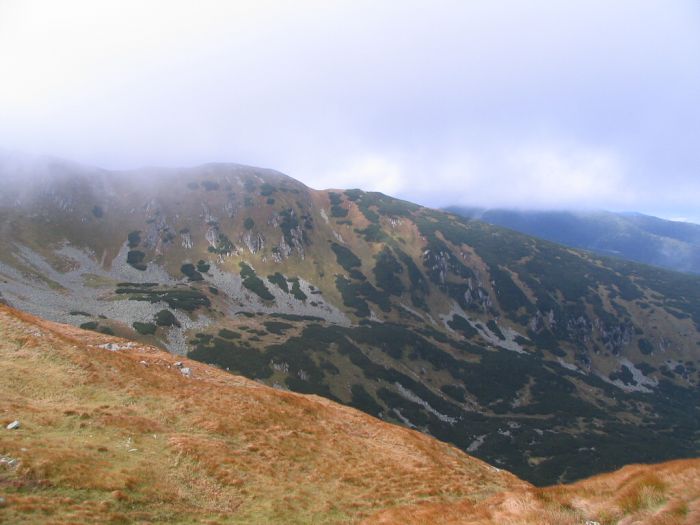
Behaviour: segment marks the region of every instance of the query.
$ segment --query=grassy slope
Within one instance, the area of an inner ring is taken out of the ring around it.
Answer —
[[[175,357],[146,345],[113,352],[94,346],[116,339],[43,321],[2,306],[0,310],[0,409],[3,425],[18,417],[23,426],[17,431],[0,430],[0,454],[20,460],[18,468],[0,468],[0,488],[8,504],[0,510],[0,521],[45,523],[104,522],[161,522],[320,523],[355,521],[379,509],[423,501],[446,502],[466,497],[478,501],[508,488],[527,486],[510,474],[491,467],[425,435],[382,422],[360,412],[317,397],[278,391],[198,363],[185,360],[193,375],[186,379],[174,365]]]
[[[539,524],[574,525],[586,523],[598,523],[603,525],[692,525],[700,522],[700,459],[675,461],[656,465],[631,465],[612,473],[598,476],[570,485],[562,485],[540,489],[534,488],[501,493],[487,500],[475,503],[466,501],[449,504],[422,503],[415,506],[399,507],[379,512],[368,519],[366,523],[391,524],[415,524],[430,523],[470,525],[490,524],[509,525]]]
[[[0,455],[20,460],[18,465],[0,467],[0,491],[6,502],[0,509],[0,520],[7,522],[42,523],[108,522],[233,523],[323,523],[363,521],[367,523],[576,524],[592,519],[602,523],[692,524],[700,518],[700,460],[678,461],[653,467],[633,466],[571,485],[537,489],[425,435],[383,422],[318,397],[281,392],[188,360],[192,378],[183,377],[170,354],[142,345],[115,352],[96,347],[99,343],[124,341],[44,321],[0,305],[0,409],[4,424],[17,417],[22,421],[21,429],[0,431]]]

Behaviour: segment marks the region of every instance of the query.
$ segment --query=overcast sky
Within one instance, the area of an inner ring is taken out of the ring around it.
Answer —
[[[700,0],[474,1],[220,1],[69,1],[0,0],[0,148],[53,155],[110,168],[190,165],[213,161],[229,161],[278,169],[316,188],[353,187],[381,191],[428,205],[464,204],[529,208],[598,208],[639,211],[700,222]]]

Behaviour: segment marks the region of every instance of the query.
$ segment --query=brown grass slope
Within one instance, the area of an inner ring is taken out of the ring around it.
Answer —
[[[404,524],[481,525],[485,524],[510,525],[538,524],[559,525],[597,524],[602,525],[697,525],[700,521],[700,460],[678,460],[656,465],[630,465],[612,473],[600,475],[573,484],[541,488],[531,487],[497,494],[491,498],[477,502],[466,500],[449,504],[429,502],[383,510],[370,517],[365,523],[380,524]]]
[[[178,358],[152,347],[138,345],[114,352],[96,345],[123,340],[48,322],[0,305],[0,457],[0,492],[6,503],[0,510],[0,523],[162,522],[183,523],[313,523],[356,522],[383,508],[427,502],[442,503],[465,499],[476,502],[508,489],[529,486],[508,473],[496,469],[430,437],[379,420],[321,398],[276,390],[187,359],[183,366],[191,368],[191,377],[185,377],[174,364]],[[20,430],[6,430],[3,426],[15,419],[22,421]]]
[[[113,342],[125,347],[126,341],[42,320],[0,305],[0,497],[0,523],[339,523],[582,524],[589,520],[602,524],[700,524],[700,460],[677,461],[655,466],[634,465],[571,485],[538,489],[428,436],[387,423],[322,398],[279,391],[202,364],[185,360],[192,377],[184,377],[173,356],[152,347],[134,344],[114,352],[97,346]],[[3,426],[17,418],[22,422],[19,430],[7,430]]]

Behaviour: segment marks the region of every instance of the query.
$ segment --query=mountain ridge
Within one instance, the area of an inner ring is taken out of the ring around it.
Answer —
[[[483,221],[571,247],[682,272],[700,273],[700,225],[684,222],[666,220],[636,212],[580,211],[536,211],[450,206],[444,210],[469,218],[476,218]]]
[[[147,170],[128,175],[71,166],[54,167],[42,177],[16,173],[0,199],[0,293],[7,303],[46,318],[142,341],[284,389],[318,394],[430,434],[540,485],[569,481],[631,463],[697,455],[698,447],[698,356],[700,312],[700,278],[603,258],[374,193],[357,190],[313,190],[279,173],[239,165],[217,164],[206,167],[169,170],[167,178]]]

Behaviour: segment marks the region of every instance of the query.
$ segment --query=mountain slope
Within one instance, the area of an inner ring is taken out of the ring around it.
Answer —
[[[540,485],[568,481],[636,462],[697,456],[700,440],[699,348],[700,278],[599,257],[378,194],[352,190],[315,191],[275,171],[225,164],[171,170],[151,169],[118,173],[47,159],[21,159],[0,172],[4,189],[0,198],[0,294],[11,305],[46,318],[135,339],[282,388],[319,395],[427,433]]]
[[[20,429],[0,431],[0,449],[5,460],[0,469],[0,480],[8,506],[0,511],[3,522],[34,521],[42,524],[49,517],[59,522],[96,522],[102,520],[152,522],[192,522],[206,519],[245,523],[347,522],[384,507],[423,501],[449,501],[460,496],[481,499],[507,488],[527,486],[511,475],[491,467],[425,435],[382,422],[360,412],[322,399],[275,390],[188,360],[179,368],[175,357],[158,349],[39,320],[0,306],[0,357],[2,364],[0,405],[4,420],[20,419]]]
[[[469,218],[474,218],[523,233],[572,247],[683,272],[700,273],[700,225],[666,220],[651,216],[634,213],[547,211],[527,211],[469,208],[453,206],[446,208],[447,211]]]
[[[579,524],[590,518],[605,523],[695,523],[700,512],[699,461],[678,462],[651,467],[636,466],[569,486],[537,489],[501,470],[489,466],[423,434],[386,423],[323,398],[282,392],[186,359],[179,364],[173,356],[156,348],[45,321],[0,305],[0,411],[3,425],[19,418],[20,429],[0,430],[0,521],[11,523],[196,523],[448,523],[497,524],[510,523]]]

